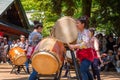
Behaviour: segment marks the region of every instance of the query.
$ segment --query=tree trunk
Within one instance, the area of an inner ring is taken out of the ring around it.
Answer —
[[[92,4],[92,0],[82,0],[82,14],[87,16],[90,17],[91,9]]]
[[[92,0],[82,0],[82,15],[87,16],[89,19],[90,16],[92,3]],[[89,28],[89,20],[87,20],[87,24],[86,28]]]

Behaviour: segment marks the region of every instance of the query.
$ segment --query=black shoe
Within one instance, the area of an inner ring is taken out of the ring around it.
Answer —
[[[65,75],[61,77],[65,78],[68,77],[66,76],[68,75]]]
[[[20,70],[17,70],[18,75],[20,72]]]

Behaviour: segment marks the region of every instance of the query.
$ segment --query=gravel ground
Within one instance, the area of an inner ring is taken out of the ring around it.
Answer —
[[[28,80],[29,74],[26,74],[22,69],[21,73],[16,75],[17,74],[13,73],[11,75],[10,71],[12,70],[12,66],[8,64],[0,64],[0,80]],[[115,72],[101,72],[101,74],[102,80],[120,80],[120,72],[119,74]],[[65,79],[61,78],[61,80],[69,80],[65,78],[63,78]],[[72,73],[72,76],[76,75],[73,73],[75,72],[70,72]],[[30,66],[30,72],[32,70]],[[72,80],[76,80],[74,79],[72,79]],[[63,72],[62,75],[64,72],[63,70]],[[71,80],[71,79],[70,79],[70,80]]]

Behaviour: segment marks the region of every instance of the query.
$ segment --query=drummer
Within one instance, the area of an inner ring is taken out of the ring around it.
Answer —
[[[37,23],[36,25],[35,23],[34,29],[32,33],[30,33],[29,38],[30,45],[34,47],[37,45],[42,38],[41,32],[42,32],[43,27],[42,23]],[[29,80],[36,80],[37,79],[36,75],[37,77],[37,73],[33,68],[33,70],[29,78]],[[36,62],[36,64],[37,64],[37,63]],[[42,66],[41,65],[41,67],[42,67]]]
[[[83,17],[78,18],[76,22],[77,27],[79,32],[78,31],[78,35],[77,44],[72,45],[68,45],[70,49],[75,50],[73,49],[77,49],[76,55],[77,57],[80,61],[80,70],[82,78],[82,80],[93,80],[93,78],[90,72],[89,71],[89,67],[91,64],[93,60],[93,57],[91,52],[90,43],[90,31],[86,29],[85,30],[87,23],[87,17],[83,16]]]
[[[22,35],[20,37],[20,41],[21,42],[17,43],[17,46],[21,47],[26,53],[28,46],[28,44],[26,42],[25,37],[26,36]],[[27,73],[30,73],[29,70],[28,62],[25,63],[26,67]],[[19,65],[17,72],[18,70],[18,74],[20,71],[20,67]]]
[[[100,55],[99,47],[99,43],[98,39],[94,36],[95,30],[94,28],[91,28],[89,29],[91,33],[91,47],[93,48],[94,58],[94,59],[92,63],[92,70],[94,79],[101,80],[100,75],[100,69],[99,71],[100,64],[102,64],[103,63]]]

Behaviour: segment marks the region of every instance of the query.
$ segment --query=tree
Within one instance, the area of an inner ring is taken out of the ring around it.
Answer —
[[[46,36],[50,33],[45,31],[49,31],[49,28],[50,30],[51,26],[54,26],[55,21],[61,17],[62,16],[72,16],[76,18],[77,18],[82,15],[86,15],[86,16],[90,17],[90,25],[88,26],[92,27],[90,26],[97,28],[99,30],[103,29],[107,31],[105,32],[108,34],[111,32],[117,34],[115,35],[120,35],[120,6],[120,0],[21,0],[23,5],[26,10],[36,10],[39,12],[34,14],[32,19],[40,19],[43,23],[45,27],[44,33],[45,37]],[[44,15],[43,14],[40,13],[44,13]],[[38,15],[39,17],[39,18],[37,17]],[[44,16],[44,18],[42,17]],[[47,28],[48,30],[46,30]]]
[[[93,27],[102,27],[102,29],[106,29],[106,32],[110,32],[115,33],[118,37],[120,34],[120,27],[119,29],[120,25],[120,22],[119,24],[120,20],[120,6],[119,8],[120,4],[120,1],[118,0],[95,0],[93,1],[94,5],[92,8],[92,12],[91,23],[93,24],[90,24],[95,26]],[[94,7],[95,10],[93,10]],[[111,27],[108,27],[109,26]]]
[[[89,18],[91,14],[91,10],[92,0],[82,0],[82,14],[88,16]]]

